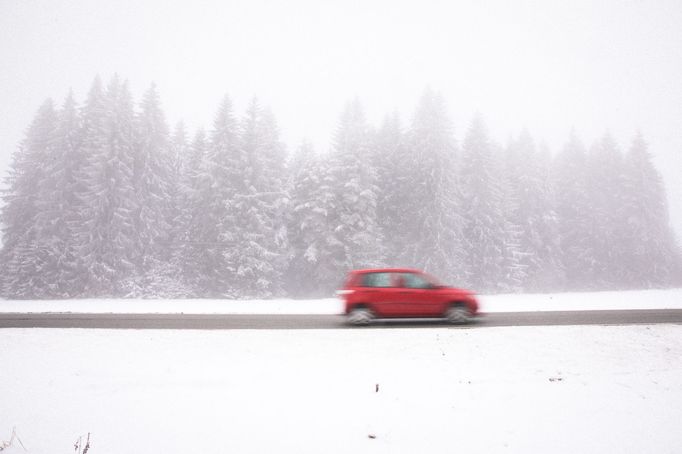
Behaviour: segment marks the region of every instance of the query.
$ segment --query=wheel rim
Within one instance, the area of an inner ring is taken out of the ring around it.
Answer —
[[[448,320],[452,323],[464,323],[469,321],[471,317],[469,312],[467,308],[460,306],[456,307],[449,308],[446,316]]]
[[[373,317],[371,312],[366,309],[356,309],[351,312],[348,319],[351,324],[358,325],[365,325],[369,324]]]

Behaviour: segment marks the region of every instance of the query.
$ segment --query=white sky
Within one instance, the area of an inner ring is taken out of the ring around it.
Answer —
[[[274,111],[290,149],[306,137],[325,150],[343,103],[356,95],[363,101],[370,119],[378,123],[384,114],[397,109],[407,120],[426,85],[443,92],[447,99],[459,139],[475,111],[481,111],[499,142],[527,127],[537,140],[545,139],[553,151],[562,146],[572,126],[587,144],[608,130],[626,147],[638,128],[642,130],[666,179],[676,231],[682,233],[682,1],[426,1],[317,1],[293,0],[278,2],[264,0],[171,2],[167,0],[133,1],[0,0],[0,172],[5,170],[11,154],[40,103],[50,95],[60,105],[70,86],[82,102],[95,73],[107,79],[115,72],[130,80],[137,98],[152,81],[158,85],[170,123],[183,119],[190,128],[209,127],[222,94],[230,93],[239,111],[254,94]]]

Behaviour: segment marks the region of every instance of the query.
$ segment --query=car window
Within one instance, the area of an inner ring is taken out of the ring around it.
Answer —
[[[393,286],[392,281],[391,273],[368,273],[363,276],[362,286],[367,287],[380,287],[384,288]]]
[[[408,288],[422,289],[426,288],[430,288],[432,287],[431,283],[427,281],[424,277],[414,273],[403,273],[402,275],[405,287]]]

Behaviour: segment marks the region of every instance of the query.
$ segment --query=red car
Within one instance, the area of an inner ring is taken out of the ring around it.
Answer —
[[[431,276],[418,270],[401,268],[388,268],[386,269],[374,269],[358,270],[350,272],[343,289],[336,292],[345,300],[345,312],[349,323],[356,325],[366,325],[376,318],[443,318],[453,323],[467,323],[478,313],[478,303],[473,293],[466,290],[444,286]]]

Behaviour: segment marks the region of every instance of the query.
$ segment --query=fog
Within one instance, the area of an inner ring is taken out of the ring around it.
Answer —
[[[240,109],[254,94],[276,114],[286,143],[292,148],[305,137],[324,149],[345,101],[358,95],[373,122],[396,110],[409,117],[426,85],[444,93],[459,137],[475,111],[483,115],[500,142],[524,128],[556,150],[564,144],[572,127],[587,144],[609,130],[624,148],[638,129],[642,131],[666,179],[675,227],[682,234],[682,135],[679,131],[682,120],[682,3],[675,1],[537,1],[410,1],[288,1],[202,1],[194,2],[144,1],[4,1],[0,3],[0,170],[4,168],[38,106],[48,96],[60,102],[71,86],[81,100],[96,73],[106,79],[115,73],[129,80],[137,96],[152,82],[157,83],[170,123],[183,119],[190,128],[210,125],[221,95],[228,92]]]
[[[152,82],[156,84],[169,124],[183,120],[190,134],[198,127],[210,128],[224,93],[233,99],[236,112],[243,113],[254,95],[275,114],[285,145],[291,151],[308,139],[319,152],[327,150],[345,104],[352,99],[360,100],[370,123],[378,126],[385,115],[396,111],[408,124],[426,88],[442,93],[459,143],[476,114],[485,120],[493,140],[502,145],[525,130],[555,154],[565,147],[572,129],[588,147],[609,131],[621,151],[626,151],[637,133],[642,132],[666,185],[673,229],[682,236],[682,86],[682,4],[676,1],[625,2],[437,1],[404,2],[388,1],[336,2],[203,1],[193,2],[13,1],[0,1],[0,172],[4,175],[12,155],[43,100],[51,96],[59,107],[70,88],[82,104],[96,74],[106,82],[115,74],[128,81],[137,102]]]

